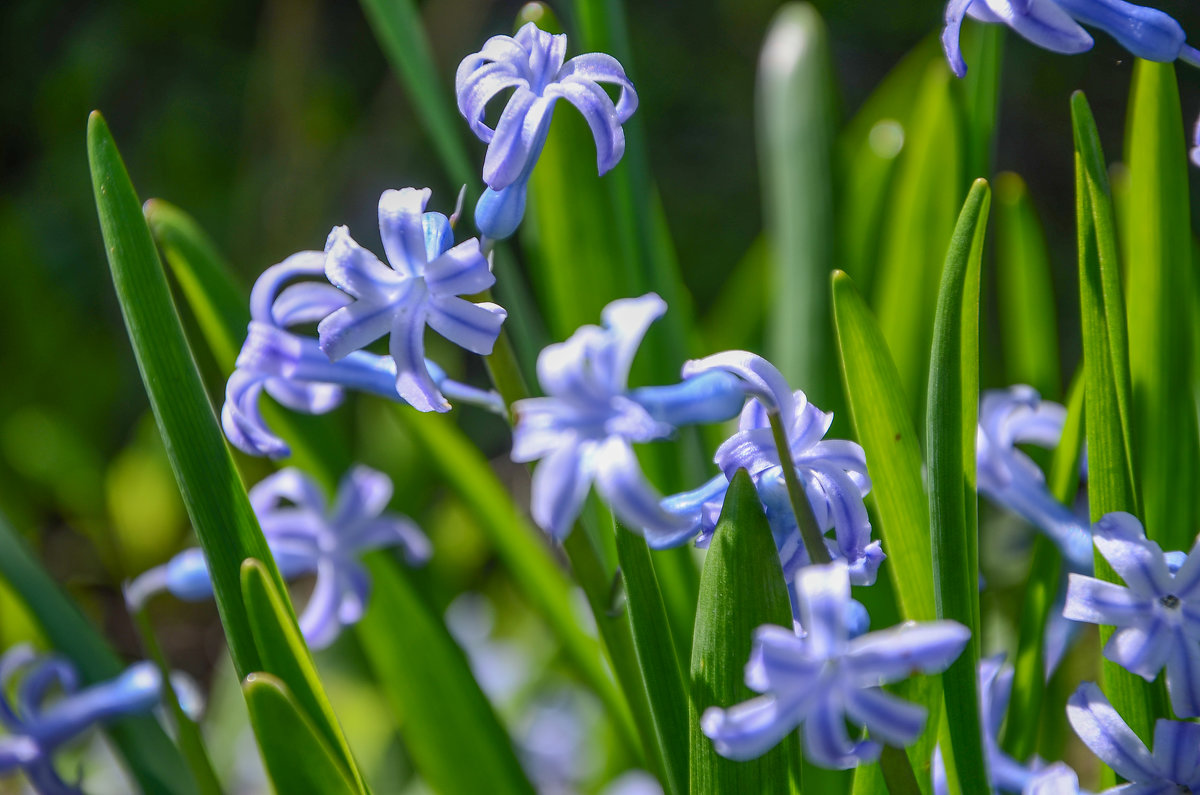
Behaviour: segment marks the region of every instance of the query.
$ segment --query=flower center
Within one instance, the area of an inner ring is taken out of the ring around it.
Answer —
[[[1160,603],[1165,607],[1169,609],[1177,609],[1180,604],[1180,600],[1175,594],[1168,594],[1160,599]]]

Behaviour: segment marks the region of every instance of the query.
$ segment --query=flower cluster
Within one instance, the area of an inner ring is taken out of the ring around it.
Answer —
[[[297,468],[283,469],[252,487],[249,498],[282,576],[287,580],[315,573],[316,583],[298,622],[309,646],[318,649],[331,645],[344,627],[353,625],[362,617],[370,594],[370,579],[359,558],[368,551],[399,546],[410,564],[427,561],[431,551],[429,541],[415,524],[405,517],[383,512],[392,496],[392,484],[386,475],[361,465],[344,475],[332,506],[328,505],[317,483]],[[212,598],[213,588],[203,553],[195,547],[184,551],[167,563],[142,574],[125,589],[132,610],[139,609],[150,596],[164,589],[186,602]]]
[[[156,665],[148,662],[136,663],[116,678],[80,689],[79,675],[74,666],[63,657],[38,655],[29,645],[17,645],[0,656],[0,723],[8,733],[0,738],[0,776],[21,771],[42,795],[80,795],[79,786],[66,783],[54,768],[53,755],[57,750],[95,725],[127,716],[149,712],[159,703],[164,685]]]

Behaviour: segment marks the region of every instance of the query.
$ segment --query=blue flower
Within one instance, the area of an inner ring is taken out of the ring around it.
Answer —
[[[863,500],[871,488],[862,447],[847,440],[823,440],[833,418],[807,401],[803,391],[792,392],[780,372],[764,358],[748,352],[730,351],[687,363],[683,375],[688,379],[724,372],[740,377],[753,398],[740,413],[738,431],[719,447],[713,459],[723,472],[698,489],[665,498],[663,505],[668,511],[687,518],[699,535],[697,545],[708,546],[728,485],[737,469],[745,468],[754,481],[779,548],[786,578],[790,582],[798,569],[810,563],[784,481],[783,470],[768,419],[768,410],[778,410],[783,419],[793,462],[821,531],[835,530],[835,539],[825,539],[831,557],[847,560],[853,584],[872,585],[884,556],[879,541],[871,541],[871,526]]]
[[[234,371],[226,385],[226,398],[221,413],[222,426],[230,443],[247,454],[282,458],[290,455],[290,448],[266,424],[259,409],[259,400],[264,390],[284,406],[307,414],[323,414],[342,404],[345,387],[371,393],[399,402],[404,402],[397,390],[397,366],[391,357],[356,351],[333,363],[320,348],[317,339],[292,333],[288,328],[317,322],[352,302],[349,296],[325,282],[295,280],[325,276],[325,253],[305,250],[266,270],[256,282],[251,294],[251,323]],[[433,362],[425,360],[425,368],[436,385],[449,397],[482,406],[503,416],[508,412],[498,394],[454,382]]]
[[[325,273],[332,284],[356,299],[333,311],[317,325],[321,349],[335,362],[381,337],[390,334],[389,350],[396,367],[396,392],[417,410],[445,412],[450,408],[424,363],[424,336],[426,324],[455,344],[480,355],[490,354],[507,312],[493,302],[473,303],[458,296],[478,293],[496,282],[475,238],[454,246],[448,220],[440,214],[423,212],[431,193],[430,189],[386,190],[380,197],[378,209],[380,232],[391,268],[385,265],[351,238],[347,227],[334,227],[326,244]]]
[[[162,678],[157,668],[150,662],[136,663],[116,678],[80,690],[77,671],[70,662],[58,656],[40,656],[28,645],[17,645],[0,656],[0,723],[8,732],[0,738],[0,776],[22,770],[38,792],[48,795],[80,795],[80,789],[63,781],[56,772],[52,758],[57,749],[95,725],[125,716],[148,712],[159,703],[162,690]],[[50,698],[54,690],[61,694]]]
[[[1170,62],[1179,58],[1194,65],[1200,65],[1200,52],[1185,44],[1185,35],[1179,23],[1164,12],[1118,0],[950,0],[945,11],[945,26],[942,36],[943,47],[953,72],[959,77],[965,76],[966,68],[959,45],[959,33],[964,15],[968,14],[981,22],[1006,25],[1034,44],[1055,52],[1074,54],[1089,50],[1093,45],[1092,37],[1077,23],[1082,23],[1104,30],[1135,56],[1151,61]]]
[[[803,635],[774,625],[758,628],[745,677],[747,686],[763,695],[727,709],[709,707],[701,717],[701,727],[721,755],[740,761],[760,756],[803,723],[805,757],[824,768],[847,769],[878,758],[882,742],[903,748],[919,738],[927,717],[925,708],[903,700],[883,690],[881,685],[901,680],[916,672],[935,673],[943,671],[962,651],[971,633],[954,621],[910,623],[850,639],[843,616],[850,601],[850,581],[844,560],[805,568],[796,575]],[[872,738],[852,742],[847,733],[846,721],[868,728]]]
[[[1099,758],[1128,783],[1105,790],[1104,795],[1165,795],[1200,791],[1200,724],[1162,719],[1156,721],[1153,740],[1153,754],[1129,727],[1094,683],[1084,682],[1066,703],[1068,718],[1077,735]]]
[[[689,531],[689,522],[662,509],[658,495],[642,473],[631,444],[668,437],[679,420],[697,421],[725,417],[744,399],[735,379],[715,378],[694,386],[686,384],[630,391],[626,385],[632,360],[650,324],[664,313],[667,305],[653,293],[610,303],[602,312],[603,327],[582,326],[567,341],[548,346],[540,353],[537,364],[538,380],[547,396],[517,401],[513,407],[516,418],[511,457],[515,462],[541,461],[533,473],[531,511],[535,522],[559,541],[569,533],[593,482],[601,496],[627,527],[643,530],[648,537]]]
[[[463,59],[456,73],[457,106],[475,134],[488,145],[482,177],[488,186],[476,209],[477,226],[488,238],[499,239],[510,236],[523,217],[527,182],[544,145],[556,100],[565,99],[579,110],[591,128],[597,148],[597,168],[601,175],[613,168],[623,156],[625,141],[622,126],[637,108],[637,95],[619,62],[605,53],[582,54],[564,63],[567,36],[548,34],[530,21],[514,37],[496,36],[488,40],[480,51]],[[485,123],[486,106],[498,93],[514,88],[494,129]],[[600,83],[608,82],[620,88],[618,100],[614,103]]]
[[[315,573],[316,583],[298,622],[308,644],[316,650],[329,646],[344,628],[360,620],[371,592],[369,578],[358,557],[372,550],[399,546],[410,563],[423,563],[430,555],[430,542],[412,521],[400,515],[383,513],[392,495],[392,483],[386,475],[361,465],[350,470],[341,480],[333,506],[328,506],[319,486],[308,475],[295,468],[283,469],[252,487],[249,498],[283,578],[289,579]],[[143,573],[126,588],[126,600],[135,611],[153,594],[165,589],[184,601],[199,601],[212,597],[212,584],[202,551],[188,548],[166,564]]]
[[[1063,615],[1072,620],[1118,627],[1104,647],[1105,657],[1152,682],[1165,665],[1166,680],[1174,713],[1182,717],[1200,717],[1200,557],[1195,546],[1181,562],[1178,555],[1164,555],[1157,543],[1146,539],[1142,524],[1131,514],[1120,512],[1106,514],[1093,528],[1095,546],[1124,581],[1127,587],[1071,573]]]
[[[1055,499],[1047,487],[1041,469],[1017,445],[1032,444],[1051,449],[1058,446],[1066,416],[1065,407],[1050,401],[1043,401],[1033,387],[1018,385],[1005,390],[992,390],[984,393],[980,405],[976,449],[978,491],[993,501],[1011,510],[1044,532],[1058,547],[1074,571],[1091,573],[1093,566],[1092,540],[1088,524]]]

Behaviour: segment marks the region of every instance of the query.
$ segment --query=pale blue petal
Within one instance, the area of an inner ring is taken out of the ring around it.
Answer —
[[[455,246],[431,261],[425,268],[425,278],[430,294],[434,296],[452,296],[477,293],[492,286],[496,281],[487,260],[480,251],[478,239],[472,238]]]
[[[760,427],[736,432],[718,447],[714,455],[714,461],[730,480],[737,469],[744,469],[753,477],[757,477],[769,469],[780,467],[779,455],[770,429]]]
[[[526,180],[520,179],[497,191],[487,186],[483,191],[475,207],[475,223],[480,233],[488,239],[501,240],[508,238],[515,232],[523,219],[527,199],[528,185]]]
[[[405,276],[379,261],[376,256],[353,240],[346,226],[337,226],[331,231],[325,246],[325,275],[333,285],[356,298],[368,298],[374,303],[389,303],[399,298],[407,288]],[[423,259],[423,237],[420,251]]]
[[[1173,782],[1193,788],[1200,782],[1200,724],[1189,722],[1160,719],[1155,723],[1153,757],[1158,768],[1164,776]]]
[[[1135,56],[1153,61],[1169,62],[1178,58],[1186,37],[1178,22],[1162,11],[1117,0],[1055,0],[1065,11],[1080,21],[1105,31]],[[1047,3],[1051,0],[1039,0]]]
[[[637,351],[651,324],[666,313],[667,303],[655,293],[649,293],[639,297],[620,299],[611,302],[601,312],[602,323],[611,341],[608,348],[611,379],[609,383],[615,391],[623,391],[627,386],[628,375]]]
[[[320,348],[331,360],[338,361],[390,333],[398,311],[397,304],[377,302],[373,299],[360,299],[334,312],[322,320],[318,325]]]
[[[569,533],[587,495],[593,476],[591,457],[583,453],[578,444],[566,444],[549,453],[535,470],[532,477],[531,500],[531,513],[536,523],[558,541],[564,539]]]
[[[431,263],[447,252],[454,244],[453,222],[441,212],[429,211],[422,214],[422,224],[425,243],[426,261]],[[459,200],[460,206],[463,195],[460,191]],[[461,206],[454,211],[457,215]],[[428,277],[428,264],[425,271]]]
[[[1182,564],[1174,571],[1174,593],[1186,602],[1191,598],[1200,596],[1200,537],[1198,537]]]
[[[872,740],[864,740],[854,743],[848,736],[844,714],[839,706],[834,706],[832,698],[826,698],[813,708],[804,723],[804,752],[806,757],[818,766],[830,769],[848,769],[876,760],[882,747]]]
[[[960,34],[963,18],[968,8],[972,4],[972,0],[949,0],[945,10],[943,32],[941,38],[943,48],[952,71],[957,77],[961,78],[965,76],[967,68],[961,52],[960,41]]]
[[[252,508],[260,518],[286,501],[322,514],[326,508],[326,501],[320,488],[313,478],[298,468],[288,467],[268,476],[249,489],[248,494]]]
[[[1070,7],[1069,3],[1062,0],[1028,0],[1025,10],[1007,2],[988,2],[989,9],[1018,34],[1035,44],[1051,51],[1066,54],[1077,54],[1089,50],[1093,45],[1092,37],[1073,20],[1071,16],[1080,17]]]
[[[475,134],[486,143],[491,142],[494,131],[485,124],[486,106],[497,94],[509,88],[528,88],[528,80],[510,63],[502,61],[487,63],[468,58],[460,64],[456,78],[456,93],[458,108]]]
[[[800,570],[796,577],[796,585],[799,598],[800,612],[799,620],[806,633],[806,643],[813,656],[824,658],[842,654],[848,635],[842,620],[845,605],[850,601],[850,586],[845,561],[835,561],[831,564],[810,566]]]
[[[391,479],[383,473],[362,465],[358,465],[351,468],[342,478],[338,486],[335,502],[328,523],[336,527],[344,527],[360,521],[378,516],[385,510],[393,494],[393,485]]]
[[[280,292],[273,303],[271,313],[274,324],[282,327],[322,321],[328,315],[352,302],[353,298],[327,283],[304,282],[288,286]]]
[[[326,561],[319,566],[315,585],[307,603],[299,618],[299,626],[306,641],[312,650],[319,650],[328,647],[340,635],[341,627],[337,617],[341,596],[337,586],[338,574],[336,566],[331,562]]]
[[[343,545],[348,551],[358,554],[378,549],[399,546],[403,551],[405,561],[411,565],[418,565],[427,561],[432,553],[432,546],[429,540],[415,523],[406,518],[397,516],[383,516],[362,524],[344,538]]]
[[[613,57],[604,53],[587,53],[575,57],[566,62],[558,73],[558,79],[563,80],[570,78],[589,81],[611,83],[619,86],[620,90],[615,112],[617,122],[622,124],[630,118],[638,106],[638,98],[632,82],[628,78],[621,64]]]
[[[385,190],[381,195],[378,205],[378,215],[381,238],[389,263],[396,272],[410,278],[423,275],[426,262],[426,242],[423,218],[425,207],[431,195],[431,189],[418,189],[409,187],[398,190]],[[327,243],[327,273],[334,284],[346,290],[330,271],[330,261],[333,255]],[[383,283],[391,286],[391,280]]]
[[[1152,608],[1150,600],[1137,595],[1129,589],[1114,583],[1109,583],[1087,576],[1070,573],[1066,598],[1062,614],[1070,620],[1121,627],[1130,626],[1144,620]]]
[[[161,697],[162,681],[158,668],[152,663],[142,662],[131,666],[117,678],[88,687],[51,704],[37,716],[36,734],[43,747],[55,747],[77,735],[93,724],[129,715],[147,712],[157,705]]]
[[[614,513],[628,529],[650,536],[675,534],[692,528],[692,522],[663,510],[660,504],[661,497],[645,478],[630,444],[621,437],[611,436],[600,445],[594,454],[595,480],[598,493],[604,498]]]
[[[28,737],[18,735],[0,737],[0,774],[8,774],[32,763],[40,757],[41,753],[36,743]]]
[[[1074,770],[1062,762],[1056,762],[1034,775],[1022,791],[1022,795],[1080,795],[1078,778]]]
[[[573,79],[567,79],[546,87],[546,97],[561,97],[576,107],[583,116],[592,133],[596,147],[598,174],[603,175],[617,165],[624,153],[625,141],[623,130],[617,116],[615,105],[603,88],[593,82]]]
[[[1160,620],[1149,618],[1144,624],[1126,627],[1115,632],[1109,639],[1104,648],[1105,657],[1149,681],[1153,680],[1166,663],[1174,645],[1173,634]]]
[[[389,344],[389,351],[397,367],[396,392],[407,402],[419,411],[431,411],[444,412],[449,411],[450,405],[439,391],[426,366],[424,357],[425,307],[421,305],[414,306],[404,305],[398,309],[393,322]]]
[[[738,415],[743,406],[745,395],[740,379],[728,373],[714,371],[667,386],[642,387],[632,391],[630,397],[642,406],[656,420],[675,427],[722,422]]]
[[[918,671],[928,674],[943,672],[959,655],[970,638],[970,630],[951,619],[920,623],[909,622],[892,628],[863,635],[850,641],[844,656],[844,665],[848,675],[860,686],[875,686],[900,680]]]
[[[567,43],[566,34],[553,34],[542,30],[532,22],[528,22],[516,33],[515,41],[523,47],[527,53],[527,61],[531,82],[539,92],[556,77],[563,65]]]
[[[1104,516],[1093,527],[1094,544],[1108,562],[1132,590],[1143,596],[1164,596],[1172,592],[1173,580],[1166,567],[1161,548],[1154,542],[1146,539],[1141,523],[1133,515],[1123,512],[1114,512]]]
[[[796,410],[792,391],[777,368],[761,356],[745,351],[727,351],[696,360],[687,361],[682,369],[682,378],[689,378],[711,370],[721,370],[732,373],[742,379],[747,384],[747,392],[757,398],[769,411],[777,411],[784,417],[791,417]]]
[[[927,717],[927,710],[923,707],[890,694],[879,688],[866,688],[846,693],[846,713],[852,722],[866,727],[873,738],[902,749],[915,742],[923,730]]]
[[[1130,729],[1094,683],[1086,682],[1068,699],[1067,708],[1068,719],[1079,738],[1104,762],[1123,778],[1132,781],[1148,781],[1159,777],[1157,766],[1149,751],[1135,733]]]
[[[258,408],[258,400],[263,388],[263,376],[244,370],[235,370],[226,385],[226,398],[221,410],[222,428],[231,444],[249,455],[266,456],[273,458],[282,458],[290,455],[290,449],[286,443],[268,429]]]
[[[170,560],[166,565],[167,575],[167,589],[176,597],[185,601],[200,601],[212,598],[213,588],[205,556],[200,548],[192,548],[183,551]]]
[[[507,315],[506,310],[492,302],[473,303],[454,296],[431,297],[426,308],[426,323],[444,337],[459,346],[476,354],[485,355],[491,354],[496,340]]]
[[[758,697],[726,709],[710,707],[701,716],[701,729],[706,736],[713,740],[715,751],[727,758],[742,761],[757,758],[776,745],[804,720],[806,707],[811,703],[808,699],[782,703],[772,695]]]
[[[1169,653],[1166,659],[1167,684],[1173,711],[1177,716],[1191,718],[1200,717],[1200,644],[1187,638],[1178,629],[1174,631]]]
[[[510,98],[497,124],[493,138],[486,152],[482,177],[488,186],[497,191],[515,182],[530,169],[540,153],[549,127],[554,100],[540,97],[524,87],[518,87]]]
[[[253,320],[266,323],[276,323],[273,313],[273,308],[276,298],[287,283],[298,278],[309,277],[322,277],[325,272],[325,253],[321,251],[302,251],[288,257],[282,262],[268,268],[256,280],[251,293],[250,304],[251,316]]]
[[[745,668],[745,684],[752,690],[762,693],[770,691],[788,694],[816,693],[815,684],[824,667],[824,660],[810,654],[804,639],[796,635],[794,629],[771,625],[762,625],[755,630],[750,658]]]

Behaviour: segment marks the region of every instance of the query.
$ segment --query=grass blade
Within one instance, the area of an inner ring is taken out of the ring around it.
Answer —
[[[986,181],[976,180],[966,200],[947,253],[938,300],[929,373],[929,399],[926,425],[929,481],[929,506],[937,616],[957,621],[971,630],[972,638],[960,656],[941,676],[949,725],[961,729],[950,734],[951,747],[963,792],[987,792],[990,787],[980,733],[972,728],[980,726],[976,670],[979,658],[979,609],[975,495],[974,491],[976,414],[978,399],[978,282],[990,192]]]
[[[292,696],[282,681],[268,674],[255,673],[248,676],[243,683],[243,691],[266,771],[276,793],[314,792],[353,795],[362,791],[351,782],[322,735],[310,722],[309,717]]]
[[[1112,511],[1138,513],[1136,484],[1131,467],[1130,394],[1128,346],[1115,240],[1115,223],[1103,156],[1091,110],[1081,92],[1074,93],[1071,100],[1075,145],[1080,296],[1085,377],[1085,401],[1090,512],[1093,522]],[[1145,742],[1149,742],[1155,717],[1166,715],[1161,689],[1106,659],[1101,665],[1104,692],[1129,725]],[[1095,577],[1111,582],[1121,580],[1098,551],[1095,556]],[[1114,629],[1100,627],[1101,642],[1106,642]]]
[[[825,282],[833,257],[833,196],[831,161],[834,124],[831,69],[827,31],[818,11],[807,3],[788,3],[774,15],[760,55],[757,88],[757,132],[765,227],[772,264],[769,278],[762,283],[767,290],[768,321],[766,347],[768,356],[790,383],[804,390],[811,401],[840,417],[841,396],[837,381],[829,293],[812,287]]]
[[[1146,534],[1169,550],[1189,549],[1194,539],[1196,500],[1178,499],[1192,490],[1199,452],[1195,434],[1183,433],[1195,408],[1180,397],[1190,390],[1191,339],[1188,297],[1191,244],[1187,153],[1174,65],[1138,60],[1135,66],[1129,109],[1127,148],[1128,176],[1128,215],[1123,230],[1127,236],[1127,313],[1130,350],[1139,352],[1130,361],[1134,439],[1131,464],[1139,477]]]
[[[726,708],[756,696],[744,683],[744,670],[756,628],[767,623],[789,627],[792,617],[779,557],[756,490],[747,472],[741,470],[733,477],[704,563],[691,660],[690,683],[690,792],[694,795],[713,795],[726,792],[789,793],[789,772],[799,769],[799,734],[791,733],[781,744],[754,760],[739,763],[720,756],[700,729],[700,716],[711,706]]]
[[[113,280],[142,378],[186,507],[208,562],[218,607],[235,667],[241,677],[262,669],[241,596],[240,562],[251,557],[266,561],[273,578],[283,587],[199,377],[180,324],[161,264],[135,192],[107,126],[99,112],[92,113],[88,126],[88,150],[95,196]]]
[[[72,660],[80,674],[83,684],[90,685],[114,678],[123,672],[124,666],[106,641],[39,563],[5,517],[0,514],[0,576],[20,598],[53,648]],[[153,717],[130,717],[109,725],[106,732],[113,740],[141,788],[150,795],[194,795],[197,790],[180,753]]]

